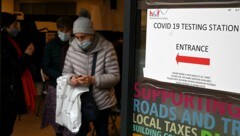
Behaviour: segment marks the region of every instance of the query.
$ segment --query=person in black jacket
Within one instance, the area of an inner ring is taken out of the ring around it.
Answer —
[[[54,40],[49,41],[45,47],[44,51],[43,60],[43,71],[49,79],[48,82],[48,93],[46,97],[45,104],[45,105],[42,122],[42,128],[43,128],[49,125],[52,125],[56,133],[56,136],[61,136],[62,134],[63,128],[56,123],[55,122],[56,102],[56,79],[62,75],[62,70],[64,63],[67,50],[68,50],[69,44],[68,42],[71,37],[73,22],[73,20],[69,17],[64,16],[66,17],[61,17],[56,21],[57,27],[58,33],[57,31],[57,35]]]
[[[27,112],[26,102],[25,102],[22,82],[22,77],[30,62],[30,58],[32,55],[35,49],[33,44],[30,44],[27,48],[24,53],[22,53],[20,47],[16,41],[15,38],[19,30],[17,26],[16,16],[10,14],[2,11],[1,15],[2,19],[1,26],[1,79],[1,102],[0,111],[1,115],[0,134],[2,136],[9,136],[12,134],[16,118],[18,114],[22,114]]]
[[[35,82],[41,82],[42,80],[40,72],[40,70],[42,67],[42,62],[44,46],[46,44],[45,33],[42,33],[38,31],[34,18],[30,15],[25,15],[24,18],[24,20],[19,21],[19,23],[21,30],[16,38],[21,47],[22,50],[25,50],[29,44],[29,43],[33,43],[35,48],[35,51],[32,57],[31,57],[32,59],[29,69]]]

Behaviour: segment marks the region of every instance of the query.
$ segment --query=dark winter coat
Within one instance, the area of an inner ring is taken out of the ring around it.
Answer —
[[[12,44],[8,39],[7,37],[9,36],[7,32],[6,31],[2,31],[1,36],[1,45],[0,43],[1,49],[1,105],[0,112],[4,111],[5,112],[15,112],[19,114],[27,112],[27,110],[24,97],[23,89],[21,80],[21,76],[24,71],[29,64],[30,62],[30,56],[27,56],[29,55],[23,53],[23,54],[20,59],[16,50]]]
[[[68,42],[62,42],[57,36],[56,38],[48,42],[46,46],[45,46],[43,58],[43,70],[45,74],[49,77],[49,79],[48,83],[52,86],[56,87],[56,79],[62,75],[62,70],[64,63],[65,58],[67,50],[69,46]]]

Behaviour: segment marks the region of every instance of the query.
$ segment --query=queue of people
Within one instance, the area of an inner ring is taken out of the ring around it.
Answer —
[[[92,87],[92,94],[98,110],[98,114],[97,119],[92,122],[98,136],[108,136],[108,120],[111,108],[117,104],[114,88],[120,81],[120,74],[118,58],[116,51],[112,43],[107,40],[100,34],[95,31],[93,25],[90,14],[86,12],[83,13],[87,16],[79,16],[74,22],[71,17],[63,16],[56,20],[57,30],[56,37],[45,45],[42,64],[42,69],[48,80],[48,92],[45,101],[41,127],[44,128],[49,125],[51,125],[55,132],[56,136],[86,136],[89,131],[89,122],[82,119],[81,127],[77,133],[73,133],[64,126],[57,124],[55,120],[56,114],[57,79],[64,75],[68,75],[67,83],[73,88],[77,88],[82,86],[87,87]],[[24,94],[24,81],[27,78],[23,78],[31,61],[31,57],[34,53],[35,48],[32,43],[28,46],[26,50],[22,51],[19,44],[14,41],[18,31],[16,23],[16,16],[6,13],[1,13],[2,15],[1,33],[2,37],[1,50],[1,78],[5,80],[1,80],[1,122],[0,126],[1,130],[1,136],[10,136],[13,131],[14,125],[17,115],[25,113],[30,109]],[[95,73],[96,74],[92,75],[92,68],[94,54],[97,54],[96,60]]]

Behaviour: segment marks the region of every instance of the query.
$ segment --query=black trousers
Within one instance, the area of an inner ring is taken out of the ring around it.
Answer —
[[[17,113],[13,112],[8,112],[4,111],[1,113],[1,117],[0,132],[0,136],[11,136],[11,134],[12,134],[15,122],[16,121]]]
[[[102,110],[99,111],[99,115],[97,120],[93,122],[94,127],[96,131],[97,136],[108,136],[108,120],[110,113],[110,108]],[[82,123],[80,130],[77,135],[78,136],[87,136],[87,134],[89,131],[89,123]]]

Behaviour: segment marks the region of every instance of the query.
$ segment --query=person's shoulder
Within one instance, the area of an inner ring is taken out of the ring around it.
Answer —
[[[50,48],[56,45],[57,43],[58,45],[58,42],[56,38],[55,38],[51,40],[46,43],[46,47]]]
[[[102,42],[102,44],[104,48],[109,48],[107,49],[111,48],[114,48],[113,43],[110,41],[106,39],[103,39]]]
[[[6,45],[11,45],[12,44],[8,38],[8,35],[10,37],[8,33],[4,31],[1,31],[1,47],[9,47]]]

